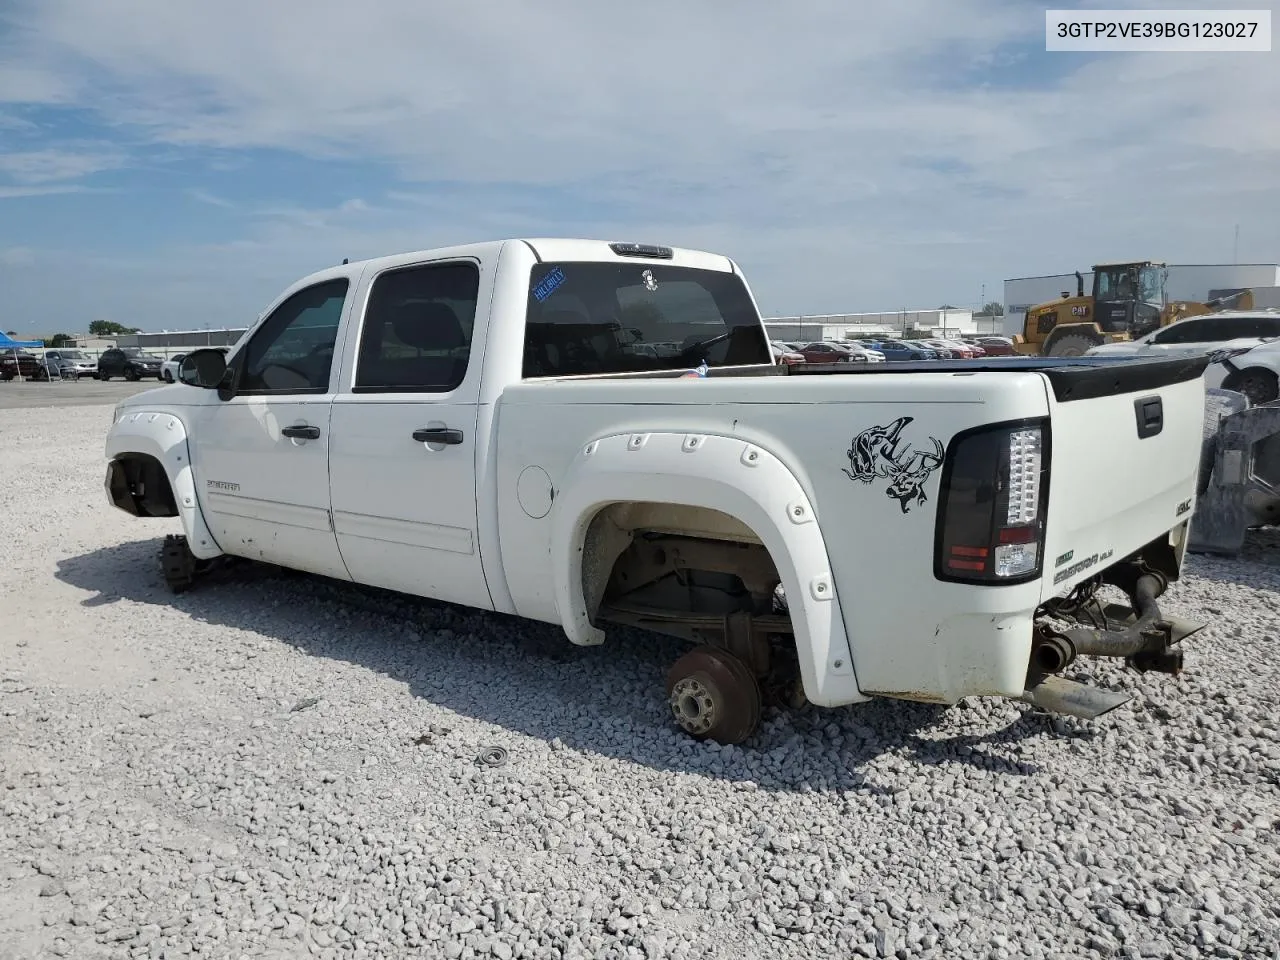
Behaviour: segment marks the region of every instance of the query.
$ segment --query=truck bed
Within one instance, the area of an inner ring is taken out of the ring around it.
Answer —
[[[852,363],[776,365],[712,368],[706,374],[706,379],[833,376],[883,376],[917,374],[959,375],[996,372],[1043,373],[1059,403],[1148,390],[1201,377],[1210,362],[1208,356],[1150,357],[1111,356],[1066,357],[1041,357],[1019,356],[977,359],[913,361],[876,363]],[[679,379],[687,374],[688,368],[605,374],[575,380],[620,380]]]
[[[930,373],[970,374],[981,372],[1039,372],[1047,378],[1059,403],[1152,389],[1201,377],[1209,362],[1208,356],[1174,357],[1089,356],[1085,357],[1016,357],[960,360],[877,363],[799,364],[782,368],[789,375],[868,375]]]

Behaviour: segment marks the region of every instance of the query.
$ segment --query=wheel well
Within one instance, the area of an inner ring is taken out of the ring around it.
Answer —
[[[776,564],[758,534],[734,516],[713,509],[652,502],[630,502],[608,505],[591,519],[584,542],[582,580],[585,606],[592,620],[607,620],[732,650],[762,675],[769,670],[771,637],[794,635],[790,615],[778,590],[781,578]]]
[[[122,468],[127,492],[136,507],[136,515],[152,517],[173,517],[179,515],[174,495],[163,465],[152,455],[141,453],[124,453],[115,458]]]
[[[1262,375],[1273,381],[1280,383],[1280,377],[1278,377],[1276,372],[1266,367],[1257,366],[1253,366],[1234,371],[1227,376],[1223,382],[1223,389],[1231,389],[1225,385],[1231,383],[1238,383],[1246,376],[1252,374]]]

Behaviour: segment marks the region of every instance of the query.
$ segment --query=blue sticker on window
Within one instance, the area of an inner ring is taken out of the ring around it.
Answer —
[[[535,297],[540,303],[548,297],[567,279],[561,267],[554,267],[537,285],[533,291]]]

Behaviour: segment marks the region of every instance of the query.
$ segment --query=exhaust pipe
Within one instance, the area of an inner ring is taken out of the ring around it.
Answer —
[[[1033,648],[1033,663],[1036,668],[1047,674],[1059,673],[1072,663],[1077,656],[1077,652],[1070,639],[1062,635],[1050,634],[1044,636]]]
[[[1128,610],[1108,607],[1107,615],[1113,608],[1117,618],[1128,617],[1132,620],[1118,630],[1079,625],[1060,631],[1039,626],[1032,650],[1030,667],[1033,671],[1044,674],[1060,673],[1080,655],[1122,658],[1138,671],[1157,671],[1176,675],[1182,670],[1183,654],[1177,646],[1181,641],[1202,629],[1204,625],[1161,613],[1156,601],[1167,585],[1161,574],[1148,572],[1133,576],[1130,582],[1124,582],[1127,578],[1118,576],[1130,597],[1133,608]]]
[[[1156,599],[1164,590],[1164,582],[1156,574],[1145,574],[1137,578],[1131,596],[1137,620],[1122,630],[1112,631],[1086,627],[1077,627],[1066,630],[1063,635],[1078,654],[1126,658],[1143,653],[1154,653],[1162,651],[1169,645],[1169,632],[1156,628],[1161,618]]]
[[[1028,686],[1018,699],[1051,713],[1068,715],[1087,720],[1092,720],[1117,708],[1132,699],[1132,695],[1102,689],[1054,675],[1049,675]]]

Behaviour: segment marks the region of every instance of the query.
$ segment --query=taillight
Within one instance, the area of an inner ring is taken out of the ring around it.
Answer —
[[[1047,508],[1050,430],[1047,418],[986,426],[958,434],[949,445],[941,480],[935,549],[935,576],[940,580],[988,584],[1015,584],[1037,579],[1042,571],[1045,512]]]

